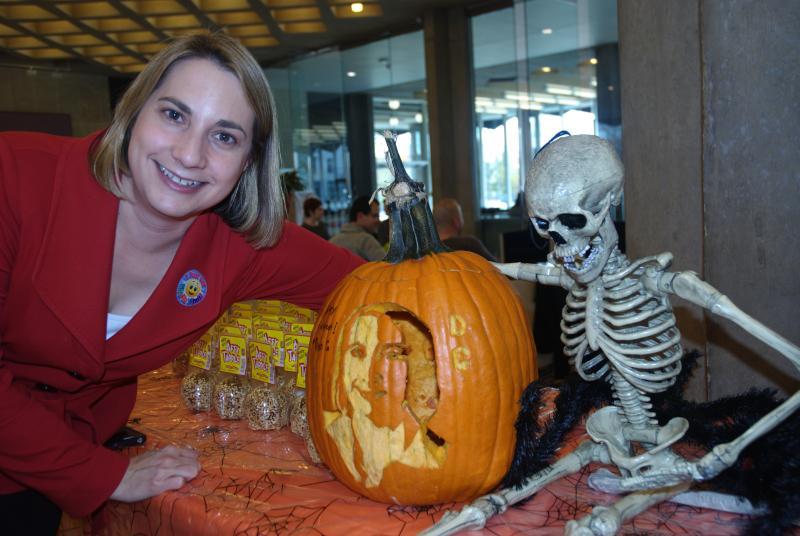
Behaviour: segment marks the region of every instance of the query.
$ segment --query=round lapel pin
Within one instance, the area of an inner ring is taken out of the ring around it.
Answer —
[[[207,293],[207,283],[205,277],[197,270],[193,269],[186,272],[180,279],[176,291],[176,296],[177,300],[181,305],[189,307],[200,303],[205,297]]]

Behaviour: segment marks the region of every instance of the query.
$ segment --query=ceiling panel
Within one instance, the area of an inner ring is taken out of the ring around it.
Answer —
[[[163,47],[163,43],[172,37],[208,29],[227,32],[242,41],[265,67],[330,46],[347,46],[420,28],[424,11],[433,8],[484,4],[498,0],[363,0],[361,11],[353,11],[350,0],[88,0],[30,1],[0,0],[0,63],[21,63],[27,66],[39,65],[59,68],[95,71],[106,74],[138,72],[152,55]]]
[[[164,15],[179,13],[183,13],[186,11],[179,1],[171,1],[167,0],[157,1],[125,1],[121,3],[124,7],[141,16]],[[101,2],[99,3],[112,4],[112,2]]]
[[[208,13],[207,16],[218,25],[227,29],[234,26],[243,25],[250,25],[259,24],[261,27],[266,28],[263,20],[257,13],[250,11],[234,11],[232,12]]]

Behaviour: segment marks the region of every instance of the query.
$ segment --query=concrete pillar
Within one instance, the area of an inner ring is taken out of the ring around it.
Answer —
[[[373,133],[374,129],[373,106],[372,96],[364,93],[349,93],[344,96],[345,121],[347,130],[347,141],[349,153],[351,186],[353,197],[361,195],[371,195],[376,188],[375,151]]]
[[[694,270],[744,310],[795,343],[800,343],[800,279],[793,269],[800,264],[794,226],[800,219],[800,168],[797,155],[800,127],[800,3],[781,0],[690,0],[666,3],[659,0],[620,0],[618,4],[623,130],[623,158],[626,168],[625,200],[628,254],[632,258],[668,250],[675,254],[674,270]],[[699,348],[707,357],[689,388],[692,399],[710,399],[740,393],[753,386],[770,386],[792,393],[800,384],[800,376],[788,361],[734,325],[675,298],[674,302],[686,348]]]
[[[465,234],[476,234],[473,224],[480,216],[475,158],[474,92],[472,70],[472,46],[470,35],[469,19],[462,7],[447,9],[437,9],[426,12],[424,18],[425,53],[432,180],[432,193],[435,199],[446,197],[456,198],[462,205],[465,223]]]

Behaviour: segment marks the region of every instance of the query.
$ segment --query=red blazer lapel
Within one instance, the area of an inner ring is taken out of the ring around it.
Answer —
[[[226,284],[225,270],[230,234],[225,223],[215,214],[206,214],[197,218],[189,229],[164,277],[141,309],[122,330],[108,341],[106,361],[113,361],[139,355],[176,340],[215,321],[222,312],[222,295]],[[191,291],[179,286],[191,279],[199,279],[204,288],[199,289],[203,295],[201,300],[195,290]]]
[[[43,301],[89,353],[98,361],[98,367],[102,363],[105,343],[105,325],[118,199],[99,185],[91,175],[87,158],[88,148],[94,137],[87,137],[67,146],[57,166],[53,193],[44,241],[34,267],[32,278],[33,284]]]

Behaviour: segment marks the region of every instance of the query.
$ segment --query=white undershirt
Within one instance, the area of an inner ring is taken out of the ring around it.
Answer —
[[[106,339],[107,340],[113,336],[127,324],[131,320],[132,316],[113,314],[108,312],[107,316]]]

